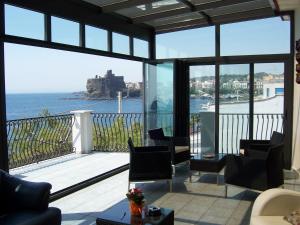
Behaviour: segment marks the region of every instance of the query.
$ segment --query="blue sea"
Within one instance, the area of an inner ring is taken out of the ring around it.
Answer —
[[[83,109],[92,110],[102,113],[116,113],[118,110],[118,103],[116,99],[110,100],[92,100],[80,99],[80,96],[73,93],[35,93],[33,94],[6,94],[6,100],[7,120],[11,120],[18,119],[35,117],[39,116],[43,109],[47,109],[52,115],[61,114],[67,114],[74,110],[85,110]],[[142,98],[130,98],[126,99],[123,99],[122,110],[123,113],[141,113],[143,110],[143,102]],[[191,99],[191,112],[197,112],[201,111],[201,105],[206,104],[208,100],[198,99]]]

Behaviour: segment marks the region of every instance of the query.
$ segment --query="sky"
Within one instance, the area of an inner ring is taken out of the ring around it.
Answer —
[[[97,75],[104,75],[109,68],[118,76],[124,76],[126,82],[141,82],[143,76],[142,63],[133,61],[50,49],[5,43],[5,52],[6,93],[40,93],[85,91],[86,80]],[[273,18],[223,25],[221,27],[221,55],[237,55],[289,53],[289,23],[277,17]],[[205,27],[207,28],[196,29],[157,35],[157,58],[194,57],[213,56],[215,51],[214,27]],[[44,23],[42,14],[6,5],[5,10],[5,18],[6,34],[16,35],[43,40],[44,36],[43,27]],[[52,30],[52,39],[56,42],[78,45],[79,41],[79,31],[77,23],[53,17]],[[96,36],[85,38],[91,41],[91,45],[101,48],[107,48],[105,33],[101,30],[95,31],[90,33]],[[256,72],[267,72],[279,75],[283,70],[283,64],[256,64]],[[128,51],[126,36],[113,35],[119,47],[115,52],[124,52]],[[206,74],[214,74],[214,68],[209,67],[195,67],[191,69],[191,77],[204,70]],[[225,69],[233,73],[247,73],[248,65],[236,65]],[[139,48],[148,49],[142,42]]]

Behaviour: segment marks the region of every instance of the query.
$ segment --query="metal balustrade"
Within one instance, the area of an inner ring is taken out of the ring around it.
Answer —
[[[219,116],[219,130],[218,134],[219,140],[219,152],[229,154],[239,154],[239,143],[240,139],[249,139],[249,114],[237,113],[236,114],[230,113],[221,113]],[[191,149],[191,153],[198,153],[208,151],[215,151],[215,140],[214,119],[209,120],[201,117],[210,112],[205,112],[203,113],[195,113],[191,114],[190,125]],[[285,120],[283,114],[254,114],[253,119],[253,139],[270,139],[273,131],[283,132]],[[213,129],[209,129],[209,127],[213,127]],[[212,116],[215,116],[212,111]]]
[[[73,115],[65,115],[41,117],[7,121],[8,146],[9,162],[10,168],[18,167],[65,155],[74,152],[72,141],[72,127],[74,122]],[[93,140],[94,151],[111,152],[128,152],[127,140],[130,136],[136,146],[140,146],[144,145],[144,113],[91,113],[92,120]],[[249,114],[233,114],[225,113],[219,115],[219,152],[235,154],[239,152],[239,139],[249,139]],[[214,151],[215,147],[215,132],[214,113],[206,112],[201,113],[193,113],[190,117],[190,145],[192,154],[208,151]],[[283,132],[284,122],[284,116],[281,114],[254,114],[253,123],[253,139],[269,139],[273,131]],[[173,114],[169,113],[151,114],[147,117],[146,125],[154,128],[162,126],[168,135],[172,134]]]
[[[60,115],[58,116],[51,116],[13,120],[7,121],[8,150],[9,162],[10,169],[34,163],[68,154],[74,152],[74,149],[72,143],[72,121],[73,115]]]

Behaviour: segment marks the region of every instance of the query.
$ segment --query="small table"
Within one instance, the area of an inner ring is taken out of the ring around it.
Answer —
[[[140,225],[144,224],[163,225],[173,225],[174,223],[174,210],[166,208],[161,208],[161,213],[162,215],[158,217],[153,217],[145,216],[141,217],[131,216],[130,214],[129,207],[129,203],[127,199],[126,199],[106,210],[100,213],[100,214],[96,220],[96,224],[99,225],[122,225],[120,224],[129,225]]]
[[[219,172],[224,168],[226,161],[226,154],[217,154],[212,157],[204,157],[201,153],[194,156],[190,159],[190,170],[192,171],[207,172],[212,173],[216,173],[217,175],[217,184],[219,184]],[[190,175],[190,182],[191,180],[192,172]]]

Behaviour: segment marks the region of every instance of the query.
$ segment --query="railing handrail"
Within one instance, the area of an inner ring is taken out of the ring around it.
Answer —
[[[8,120],[6,121],[7,123],[12,122],[22,121],[31,120],[45,119],[52,118],[61,117],[65,117],[75,115],[73,114],[69,113],[71,114],[52,115],[48,116],[43,116],[33,117],[18,119]]]

